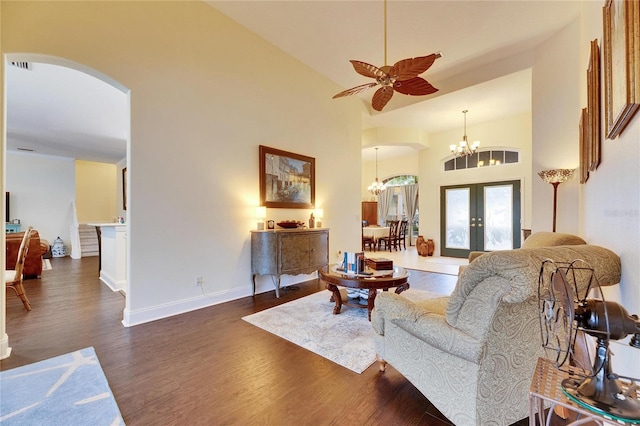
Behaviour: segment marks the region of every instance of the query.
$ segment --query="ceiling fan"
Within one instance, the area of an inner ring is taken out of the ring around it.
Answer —
[[[375,93],[372,99],[372,108],[380,112],[392,98],[394,90],[405,95],[420,96],[434,93],[439,90],[418,75],[429,69],[437,58],[441,58],[443,53],[439,52],[425,56],[405,59],[397,62],[392,66],[387,65],[387,0],[384,0],[384,66],[379,67],[360,61],[350,60],[356,72],[366,77],[372,78],[376,81],[348,89],[333,96],[333,99],[357,94],[379,85],[381,86]]]

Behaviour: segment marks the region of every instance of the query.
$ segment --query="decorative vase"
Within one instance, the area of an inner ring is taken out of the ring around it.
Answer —
[[[427,255],[429,256],[433,256],[434,252],[434,242],[432,239],[428,239],[426,243],[427,245]]]
[[[59,237],[57,237],[54,241],[52,248],[52,256],[55,257],[62,257],[66,256],[66,247],[64,244],[63,240]]]
[[[427,256],[428,250],[427,244],[423,237],[424,236],[419,236],[416,240],[416,247],[418,255],[423,256],[423,257]]]

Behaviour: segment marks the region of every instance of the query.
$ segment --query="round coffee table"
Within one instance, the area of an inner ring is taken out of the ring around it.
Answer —
[[[351,274],[338,270],[337,265],[328,265],[318,270],[320,277],[326,284],[326,288],[332,292],[331,301],[335,302],[335,306],[333,310],[334,315],[340,313],[342,305],[354,307],[367,308],[369,321],[371,320],[371,312],[374,306],[374,301],[377,294],[377,290],[387,291],[391,288],[395,288],[395,293],[399,294],[409,288],[408,278],[409,274],[406,269],[399,267],[394,267],[393,270],[387,270],[379,271],[366,269],[372,275],[361,275]],[[347,301],[343,301],[338,286],[356,289],[368,289],[368,294],[367,305]]]

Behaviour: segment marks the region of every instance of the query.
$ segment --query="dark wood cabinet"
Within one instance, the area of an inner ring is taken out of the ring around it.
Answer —
[[[367,220],[370,225],[378,225],[378,205],[377,201],[362,201],[362,220]]]
[[[329,230],[321,227],[316,229],[305,229],[252,231],[251,238],[251,247],[253,294],[255,294],[255,276],[260,275],[272,275],[276,277],[275,288],[277,297],[279,298],[280,276],[284,274],[288,275],[309,274],[321,267],[328,265],[329,255]]]

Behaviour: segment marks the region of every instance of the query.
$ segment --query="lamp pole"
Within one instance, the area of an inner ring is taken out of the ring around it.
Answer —
[[[556,232],[556,219],[557,199],[557,189],[560,182],[552,182],[554,195],[553,198],[553,223],[552,232]]]

